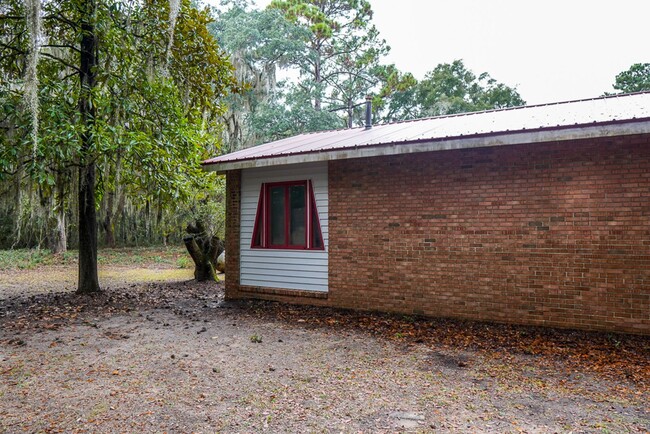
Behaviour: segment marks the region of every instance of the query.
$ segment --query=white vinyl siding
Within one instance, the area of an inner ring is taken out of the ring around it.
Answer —
[[[328,291],[328,195],[327,162],[305,164],[264,168],[246,169],[242,171],[240,252],[240,284],[246,286],[254,286],[287,289],[320,291],[324,292]],[[261,187],[262,183],[296,181],[311,180],[312,182],[325,250],[295,250],[250,248]]]

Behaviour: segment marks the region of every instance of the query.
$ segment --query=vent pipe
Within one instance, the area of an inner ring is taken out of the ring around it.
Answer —
[[[366,108],[365,125],[365,129],[368,130],[372,128],[372,98],[369,94],[366,97]]]

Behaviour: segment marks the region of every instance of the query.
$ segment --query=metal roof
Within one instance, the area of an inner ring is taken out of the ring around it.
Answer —
[[[230,153],[204,161],[204,169],[222,172],[234,169],[337,159],[454,149],[600,137],[631,134],[650,133],[650,92],[645,92],[581,100],[444,116],[376,125],[369,129],[363,127],[303,134]]]

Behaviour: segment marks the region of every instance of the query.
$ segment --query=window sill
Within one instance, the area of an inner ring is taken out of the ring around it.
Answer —
[[[290,251],[303,252],[307,251],[322,252],[326,250],[325,248],[312,248],[286,247],[262,247],[254,246],[250,248],[252,249],[250,250],[258,250],[262,251],[266,250],[277,251]]]

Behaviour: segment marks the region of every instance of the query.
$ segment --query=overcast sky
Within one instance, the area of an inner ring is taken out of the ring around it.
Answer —
[[[476,73],[486,72],[499,81],[511,86],[516,86],[523,99],[532,104],[596,97],[613,90],[611,86],[617,73],[627,69],[634,63],[650,63],[650,0],[542,0],[536,1],[514,0],[370,0],[374,13],[373,22],[392,49],[386,62],[396,64],[400,70],[412,72],[419,80],[439,63],[449,63],[456,59],[463,59],[467,67]],[[259,7],[267,5],[271,0],[256,0]]]

